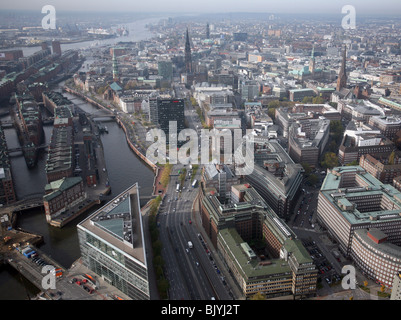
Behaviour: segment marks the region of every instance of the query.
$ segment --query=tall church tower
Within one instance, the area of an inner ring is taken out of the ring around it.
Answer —
[[[309,70],[311,74],[314,74],[315,68],[315,64],[314,49],[314,44],[313,47],[311,57],[309,63]]]
[[[337,81],[337,85],[336,90],[339,91],[343,88],[345,88],[347,83],[346,66],[346,46],[344,46],[342,57],[342,62],[338,77]]]
[[[112,67],[113,71],[113,80],[117,82],[118,80],[119,82],[119,76],[117,60],[113,49]]]
[[[191,53],[191,49],[189,37],[188,29],[187,27],[186,33],[185,52],[185,70],[187,74],[191,74],[192,72],[192,64]]]

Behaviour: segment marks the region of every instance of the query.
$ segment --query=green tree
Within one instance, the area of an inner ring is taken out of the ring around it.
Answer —
[[[336,120],[330,122],[330,136],[332,140],[336,142],[338,148],[341,143],[343,137],[344,129],[344,128],[341,122],[342,121]]]
[[[250,300],[266,300],[266,297],[262,294],[259,292],[255,294],[250,297]]]
[[[278,100],[274,100],[270,101],[267,105],[268,108],[276,108],[280,107],[280,101]]]
[[[308,176],[312,171],[312,170],[309,164],[307,163],[301,163],[302,166],[305,171],[305,175]]]
[[[268,116],[273,119],[275,119],[275,116],[276,108],[269,108],[268,111]]]
[[[316,174],[310,174],[307,179],[308,182],[312,185],[316,185],[319,180]]]
[[[324,155],[324,159],[321,163],[322,167],[327,168],[332,168],[338,166],[339,164],[338,158],[336,154],[332,152],[326,152]]]
[[[388,162],[389,165],[393,165],[394,164],[395,152],[394,150],[393,150],[389,157]]]
[[[312,103],[313,99],[314,98],[310,96],[306,96],[306,98],[305,96],[301,102],[304,104],[307,104]]]
[[[312,99],[312,103],[315,104],[323,104],[325,102],[323,98],[319,96],[314,97]]]

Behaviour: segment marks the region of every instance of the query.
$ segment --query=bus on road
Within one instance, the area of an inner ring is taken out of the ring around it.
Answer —
[[[177,192],[179,192],[180,186],[180,184],[177,184],[176,191]]]
[[[197,179],[195,179],[192,184],[192,187],[195,188],[197,183]]]

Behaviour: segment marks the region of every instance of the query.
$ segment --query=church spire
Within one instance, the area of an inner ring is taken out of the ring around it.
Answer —
[[[313,45],[311,56],[309,63],[309,71],[313,74],[315,71],[315,61],[314,52],[315,46]]]
[[[119,76],[117,60],[113,49],[112,65],[113,73],[113,80],[115,81],[119,81]]]
[[[343,50],[342,57],[342,62],[338,77],[337,82],[337,86],[336,90],[339,91],[343,88],[345,88],[347,83],[346,66],[346,47],[345,45]]]
[[[192,73],[192,65],[191,52],[191,48],[190,44],[188,28],[186,29],[186,33],[185,52],[185,70],[188,74]]]

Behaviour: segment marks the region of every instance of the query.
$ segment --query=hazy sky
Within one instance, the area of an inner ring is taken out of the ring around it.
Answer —
[[[41,8],[45,5],[53,5],[57,10],[80,11],[88,11],[92,10],[103,11],[165,12],[176,12],[178,13],[185,12],[218,13],[225,12],[251,12],[286,13],[324,13],[341,14],[341,8],[345,5],[354,5],[357,14],[370,14],[372,13],[401,15],[401,0],[183,0],[86,0],[2,0],[0,4],[0,9],[20,9],[33,10],[41,12]]]

